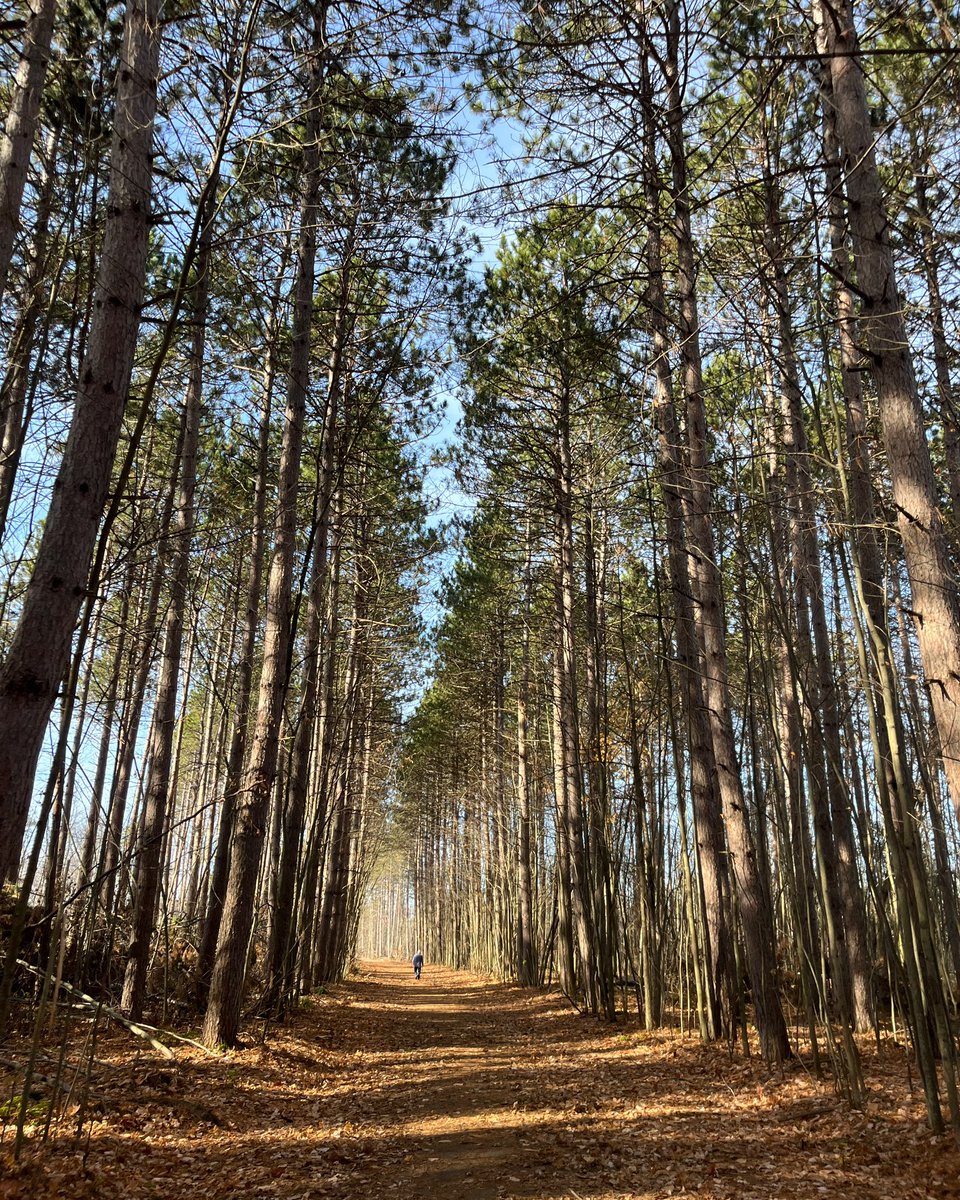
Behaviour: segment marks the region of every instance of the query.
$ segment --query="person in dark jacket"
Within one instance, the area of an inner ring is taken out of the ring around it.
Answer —
[[[419,980],[424,962],[424,956],[422,952],[418,950],[413,957],[412,963],[414,971],[415,979]]]

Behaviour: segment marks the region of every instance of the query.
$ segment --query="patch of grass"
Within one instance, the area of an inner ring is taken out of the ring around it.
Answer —
[[[33,1101],[27,1105],[23,1124],[38,1124],[46,1119],[49,1106],[49,1100],[44,1098]],[[14,1097],[0,1104],[0,1124],[11,1125],[18,1123],[22,1101],[21,1097]]]

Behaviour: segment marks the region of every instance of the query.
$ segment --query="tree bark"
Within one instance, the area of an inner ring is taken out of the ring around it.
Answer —
[[[642,64],[645,107],[644,185],[650,217],[647,232],[648,300],[653,352],[654,410],[657,429],[657,465],[664,504],[677,664],[687,730],[693,814],[704,916],[704,979],[707,1037],[720,1038],[730,1022],[724,1018],[724,1001],[733,995],[729,884],[726,851],[719,800],[716,790],[716,769],[707,718],[699,650],[696,641],[693,591],[686,540],[684,512],[684,463],[675,403],[663,275],[661,219],[661,184],[657,164],[653,96],[646,65]]]
[[[276,779],[280,730],[288,681],[293,563],[296,541],[298,490],[309,377],[320,185],[319,156],[320,118],[319,92],[322,83],[325,46],[325,10],[322,6],[316,14],[302,156],[303,191],[286,409],[272,559],[268,579],[266,624],[256,727],[235,818],[228,885],[202,1034],[206,1045],[235,1045],[239,1028],[249,940],[253,925],[257,884],[271,796]]]
[[[0,877],[9,878],[16,872],[38,758],[46,726],[69,662],[71,639],[83,599],[100,521],[107,495],[131,375],[145,279],[151,199],[153,126],[156,109],[160,37],[159,0],[128,0],[111,156],[109,194],[89,345],[81,370],[75,410],[36,561],[12,643],[0,673],[0,726],[5,730],[0,746]]]
[[[940,737],[942,762],[955,809],[960,820],[960,605],[927,442],[923,416],[898,287],[882,183],[879,176],[852,6],[847,0],[815,0],[819,42],[831,80],[836,125],[844,160],[850,230],[853,238],[858,287],[863,298],[860,320],[868,348],[893,496],[912,595],[912,610],[932,709]]]
[[[747,966],[751,981],[756,1025],[765,1059],[776,1062],[790,1056],[789,1038],[777,987],[772,914],[766,902],[747,816],[734,736],[728,676],[722,589],[711,524],[712,500],[700,342],[695,259],[683,124],[682,78],[677,57],[680,43],[679,8],[672,3],[667,16],[667,52],[664,77],[668,88],[667,126],[672,168],[672,196],[677,244],[680,302],[679,330],[686,415],[688,459],[686,485],[687,509],[697,601],[697,633],[701,643],[704,668],[704,690],[726,832],[730,867],[743,927]]]
[[[28,0],[28,15],[20,58],[14,78],[10,106],[0,141],[0,300],[5,295],[16,236],[19,229],[21,205],[37,128],[58,0]]]
[[[151,938],[155,921],[162,865],[162,838],[173,790],[171,769],[189,584],[189,576],[195,519],[195,500],[213,228],[216,199],[216,182],[207,193],[190,307],[194,330],[190,354],[189,376],[181,421],[180,452],[174,473],[179,479],[172,548],[171,581],[153,720],[143,818],[134,873],[134,903],[132,935],[128,950],[121,1006],[138,1021],[142,1015]]]

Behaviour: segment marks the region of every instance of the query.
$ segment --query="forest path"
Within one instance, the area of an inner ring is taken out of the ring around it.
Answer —
[[[558,996],[535,994],[428,964],[419,983],[406,963],[365,962],[349,981],[307,1001],[283,1028],[270,1027],[263,1042],[214,1059],[185,1047],[173,1063],[133,1050],[125,1034],[111,1034],[99,1046],[94,1091],[109,1096],[79,1145],[65,1122],[50,1144],[33,1143],[19,1168],[0,1162],[0,1198],[43,1195],[93,1199],[258,1200],[390,1200],[394,1196],[444,1200],[652,1200],[670,1196],[811,1200],[826,1196],[876,1200],[960,1197],[960,1157],[947,1140],[930,1138],[916,1100],[907,1101],[903,1050],[891,1044],[866,1063],[872,1094],[867,1114],[854,1113],[801,1068],[780,1076],[671,1030],[645,1034],[633,1022],[611,1026],[577,1016]],[[248,1025],[248,1040],[263,1031]]]

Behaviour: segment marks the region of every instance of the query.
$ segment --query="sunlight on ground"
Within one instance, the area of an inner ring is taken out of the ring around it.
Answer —
[[[940,1200],[959,1196],[960,1158],[947,1140],[929,1136],[917,1097],[910,1098],[903,1049],[889,1045],[879,1054],[864,1042],[870,1101],[867,1113],[852,1113],[826,1082],[819,1084],[802,1067],[779,1075],[673,1031],[643,1032],[632,1023],[610,1026],[577,1017],[559,999],[434,968],[415,986],[404,965],[378,962],[302,1008],[286,1027],[270,1029],[265,1044],[210,1059],[187,1047],[172,1064],[162,1064],[111,1030],[101,1041],[88,1121],[79,1143],[74,1138],[75,1120],[55,1126],[50,1144],[31,1143],[19,1166],[8,1161],[0,1197],[68,1196],[75,1200],[139,1200],[145,1198],[348,1200],[398,1194],[448,1200],[652,1200],[679,1195],[747,1200],[817,1200],[825,1196],[865,1200]],[[8,1130],[0,1151],[6,1155],[12,1141]]]

